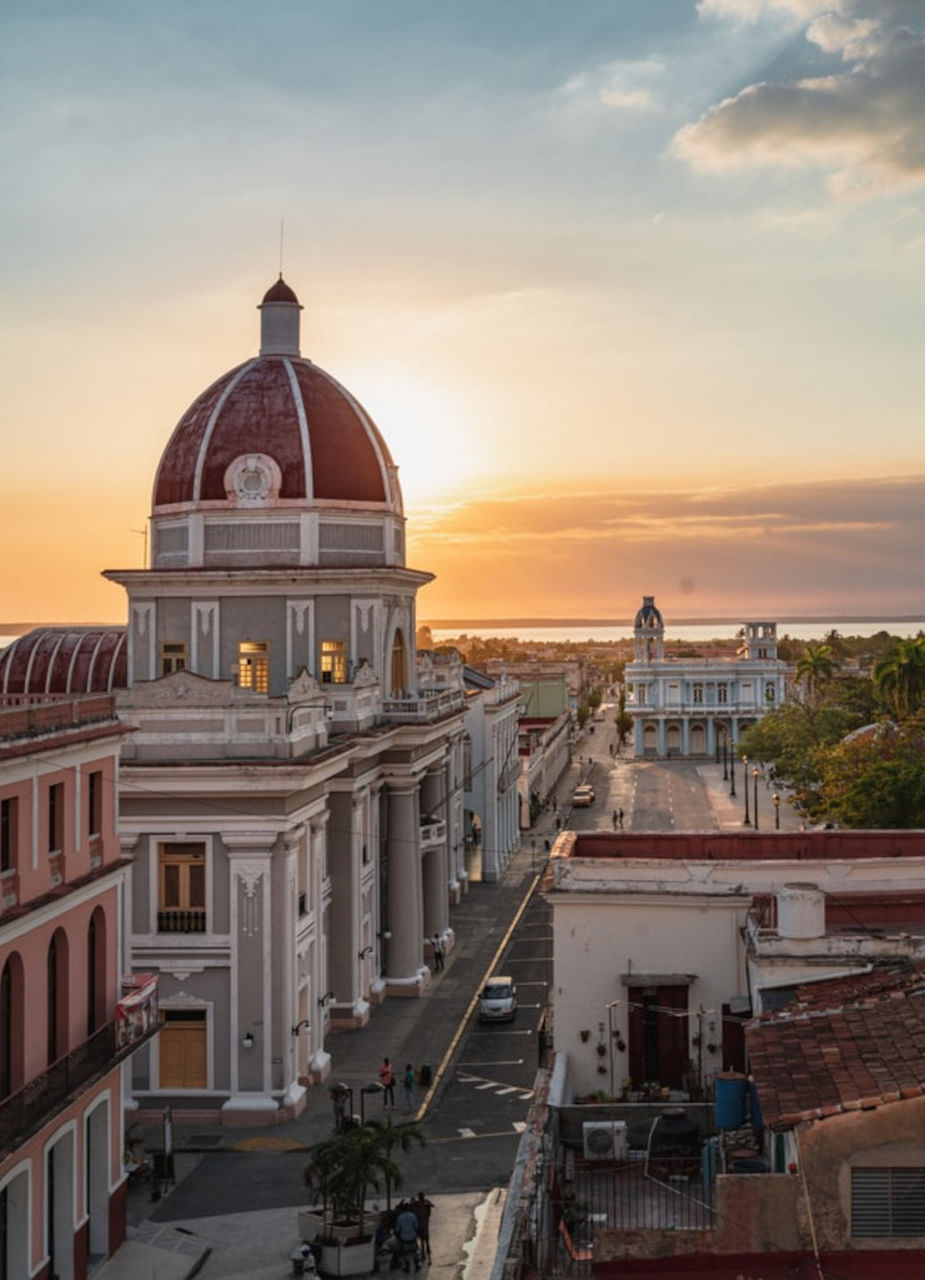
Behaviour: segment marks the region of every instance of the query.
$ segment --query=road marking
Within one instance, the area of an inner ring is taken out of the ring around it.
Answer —
[[[518,1092],[520,1087],[514,1086],[508,1086],[496,1090],[498,1096],[504,1096],[513,1092]]]
[[[474,1138],[476,1136],[475,1131],[470,1128],[460,1128],[458,1132],[461,1138],[468,1139]]]
[[[495,1088],[494,1082],[488,1081],[488,1082],[475,1085],[478,1090],[486,1090]]]
[[[525,1121],[513,1121],[513,1127],[516,1133],[521,1133],[525,1132],[527,1125]]]
[[[524,1062],[524,1058],[513,1060],[494,1060],[490,1061],[461,1063],[459,1065],[460,1070],[471,1069],[477,1067],[487,1067],[499,1065],[503,1066],[510,1065],[522,1065]]]
[[[486,1133],[476,1133],[470,1130],[460,1131],[460,1135],[451,1135],[444,1137],[436,1137],[428,1139],[428,1145],[454,1143],[474,1139],[492,1139],[501,1138],[512,1139],[515,1135],[514,1131],[510,1128],[505,1130]]]
[[[535,1034],[532,1030],[518,1030],[507,1029],[498,1032],[492,1031],[472,1031],[473,1038],[480,1036],[493,1036],[497,1034],[515,1035],[520,1036]]]
[[[483,1077],[460,1072],[457,1077],[459,1083],[475,1085],[476,1089],[480,1091],[492,1090],[496,1096],[505,1096],[516,1092],[519,1101],[532,1101],[535,1092],[522,1086],[511,1086],[497,1080],[487,1080]]]

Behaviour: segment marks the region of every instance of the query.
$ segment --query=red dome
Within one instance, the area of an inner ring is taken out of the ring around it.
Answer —
[[[120,627],[101,628],[40,628],[21,636],[0,652],[0,695],[17,695],[107,693],[127,685],[126,630]]]
[[[180,504],[227,503],[225,472],[239,457],[256,452],[273,458],[281,470],[279,500],[300,503],[322,500],[393,506],[390,491],[398,488],[390,472],[394,465],[384,440],[367,414],[340,384],[310,361],[300,358],[261,356],[223,375],[191,405],[179,422],[162,457],[154,485],[153,509]]]
[[[253,468],[250,459],[261,459],[262,475],[274,474],[263,485],[263,493],[278,505],[348,504],[401,515],[401,498],[396,471],[386,444],[369,415],[341,384],[299,353],[299,303],[294,291],[280,278],[266,293],[261,304],[261,354],[222,376],[197,398],[180,420],[162,456],[153,491],[153,514],[203,504],[210,507],[234,505],[230,477]]]

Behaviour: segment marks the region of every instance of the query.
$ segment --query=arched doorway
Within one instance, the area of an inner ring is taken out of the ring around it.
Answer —
[[[689,751],[692,756],[706,755],[706,735],[705,726],[701,723],[695,723],[690,725]]]
[[[104,1259],[109,1253],[109,1106],[107,1097],[90,1112],[86,1119],[86,1209],[88,1221],[88,1246],[91,1262]]]
[[[648,723],[644,726],[643,733],[643,750],[645,755],[653,757],[657,755],[658,747],[658,736],[656,724]]]
[[[666,747],[668,756],[677,755],[681,753],[682,746],[681,729],[680,725],[676,723],[672,723],[667,726],[666,737]]]

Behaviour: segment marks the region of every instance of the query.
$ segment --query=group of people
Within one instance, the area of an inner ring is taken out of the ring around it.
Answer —
[[[379,1070],[379,1081],[383,1089],[383,1110],[395,1109],[395,1073],[389,1058],[385,1056]],[[411,1114],[414,1109],[414,1095],[418,1078],[413,1065],[408,1062],[402,1076],[402,1083],[406,1114]]]
[[[376,1271],[400,1269],[408,1274],[412,1264],[417,1272],[422,1263],[431,1261],[430,1220],[433,1204],[426,1196],[422,1190],[411,1201],[402,1200],[394,1210],[384,1212],[381,1216],[376,1231]]]

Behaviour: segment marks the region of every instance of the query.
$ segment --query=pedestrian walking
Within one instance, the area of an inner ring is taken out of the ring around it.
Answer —
[[[617,810],[614,810],[612,814],[612,827],[615,832],[618,828],[619,816]]]
[[[399,1243],[401,1263],[404,1272],[408,1273],[410,1269],[410,1263],[413,1259],[415,1271],[420,1270],[420,1260],[418,1254],[418,1231],[417,1218],[411,1207],[407,1202],[403,1201],[399,1206],[396,1214],[394,1231]]]
[[[394,1109],[394,1085],[395,1081],[394,1072],[388,1057],[384,1057],[383,1062],[379,1069],[379,1081],[383,1088],[383,1109]]]
[[[432,950],[435,973],[442,971],[444,968],[444,953],[442,940],[439,935],[434,935],[432,942]]]
[[[411,1200],[411,1208],[415,1215],[417,1221],[421,1260],[431,1262],[431,1251],[429,1229],[430,1218],[434,1205],[425,1195],[423,1191],[419,1191],[416,1197]]]
[[[345,1127],[346,1115],[347,1095],[345,1091],[339,1088],[331,1088],[330,1095],[333,1104],[334,1126],[334,1132],[340,1134]]]
[[[618,811],[619,828],[623,830],[624,820],[624,811],[622,807]]]
[[[405,1099],[405,1110],[406,1114],[410,1114],[413,1110],[414,1095],[416,1080],[415,1072],[411,1063],[407,1063],[403,1078],[403,1084]]]

